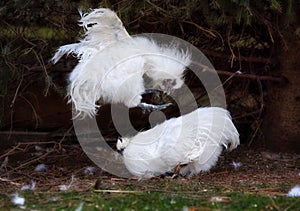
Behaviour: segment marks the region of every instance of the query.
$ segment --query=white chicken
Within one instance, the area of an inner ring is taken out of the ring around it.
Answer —
[[[191,56],[188,51],[179,48],[176,44],[168,45],[160,45],[148,38],[144,37],[132,37],[128,34],[121,21],[115,13],[109,9],[103,8],[91,10],[88,14],[81,14],[80,25],[84,27],[85,31],[85,37],[78,43],[61,46],[52,58],[53,63],[56,63],[63,55],[72,53],[76,55],[79,60],[79,62],[70,75],[68,93],[70,100],[74,105],[78,115],[82,115],[95,116],[99,107],[97,103],[100,99],[106,103],[123,103],[129,108],[137,106],[148,109],[162,109],[168,106],[168,104],[156,105],[141,103],[142,94],[151,89],[158,89],[167,92],[180,88],[183,84],[183,75],[185,68],[191,64]],[[150,80],[145,83],[144,78]]]
[[[239,144],[239,134],[232,121],[229,112],[223,108],[213,107],[200,108],[188,114],[179,117],[170,119],[146,131],[139,133],[132,137],[122,138],[117,141],[117,150],[123,150],[123,157],[124,163],[129,172],[141,179],[149,178],[170,172],[174,172],[178,166],[182,166],[179,172],[182,175],[194,175],[204,171],[208,171],[211,167],[215,165],[224,146],[230,150],[236,148]]]

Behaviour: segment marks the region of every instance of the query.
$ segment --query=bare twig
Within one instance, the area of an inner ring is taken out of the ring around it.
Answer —
[[[234,72],[236,73],[232,73],[222,84],[223,86],[235,76],[239,74],[238,72]]]
[[[207,33],[211,36],[216,38],[217,37],[212,31],[212,30],[207,29],[195,23],[190,21],[182,20],[181,22],[187,23],[193,25],[202,31],[203,31]]]
[[[73,125],[71,125],[71,127],[66,131],[61,139],[58,144],[59,148],[60,151],[62,149],[61,145],[65,138],[70,132],[73,128]]]
[[[263,80],[270,81],[279,82],[283,82],[283,78],[281,77],[269,76],[265,75],[265,76],[260,75],[248,74],[237,74],[232,72],[221,70],[216,70],[218,74],[223,75],[234,75],[234,77],[242,78],[246,78],[256,80],[265,81]]]
[[[39,119],[40,119],[32,103],[23,96],[19,96],[22,98],[29,104],[32,109],[35,119],[36,122],[35,127],[37,128],[39,123]]]
[[[127,193],[125,194],[129,193],[138,194],[145,193],[142,191],[137,191],[123,190],[94,190],[94,192],[103,193]]]
[[[17,149],[19,149],[20,143],[18,143],[18,144],[7,152],[0,156],[0,160],[1,159],[4,157],[6,157],[12,154],[13,154],[13,152]]]
[[[46,67],[44,62],[42,58],[34,51],[33,51],[36,57],[36,58],[40,64],[42,68],[43,72],[44,71],[47,81],[47,87],[44,95],[47,96],[50,86],[53,85],[55,88],[55,84],[52,84],[50,78],[50,76],[48,75]]]
[[[146,0],[147,3],[153,7],[158,11],[162,12],[163,15],[168,16],[165,14],[168,14],[168,12],[160,7],[156,5],[148,0]]]
[[[233,119],[236,120],[251,116],[256,116],[256,115],[261,113],[261,109],[260,108],[256,110],[249,113],[244,113],[241,115],[237,116],[233,116]]]
[[[286,211],[290,210],[291,207],[295,207],[293,206],[297,204],[300,202],[300,197],[299,200],[297,200],[289,205],[289,206],[284,209],[284,211]]]
[[[240,57],[236,58],[238,60],[247,62],[260,63],[269,63],[271,62],[270,58],[256,57],[252,57],[238,56]],[[229,59],[229,56],[226,54],[219,53],[212,51],[204,49],[200,50],[206,55],[212,56],[213,57],[224,58]]]
[[[230,64],[231,62],[231,69],[233,67],[233,63],[236,58],[236,57],[233,50],[231,46],[230,39],[231,26],[230,25],[230,30],[228,31],[227,38],[227,42],[229,49],[231,53],[230,60],[231,60]]]
[[[52,150],[50,150],[46,152],[40,156],[33,159],[24,163],[19,166],[14,168],[8,172],[7,172],[8,174],[19,169],[27,166],[47,156],[54,151]]]
[[[11,103],[10,108],[12,108],[13,107],[19,92],[19,90],[23,81],[23,74],[22,72],[22,76],[20,81],[15,92],[13,99]]]
[[[226,75],[231,76],[230,79],[234,77],[245,78],[249,79],[262,80],[260,81],[264,80],[278,82],[282,82],[283,80],[283,78],[282,77],[266,76],[257,75],[251,74],[247,74],[235,72],[233,72],[222,70],[216,70],[209,67],[205,65],[195,61],[192,61],[192,64],[194,64],[202,68],[204,72],[205,71],[215,72],[218,73],[220,75]]]
[[[6,182],[10,184],[15,186],[19,187],[22,185],[19,183],[13,182],[13,181],[9,179],[3,178],[0,177],[0,181],[2,182]]]
[[[49,132],[41,132],[25,131],[0,131],[0,135],[25,135],[40,136],[45,136],[49,135]]]
[[[259,130],[262,123],[262,121],[258,121],[258,123],[256,127],[251,136],[250,140],[249,140],[247,145],[249,146],[247,147],[251,146],[251,145],[254,140],[254,139],[256,136]]]
[[[275,202],[272,197],[269,196],[269,198],[271,201],[274,208],[279,211],[280,210],[282,210],[280,208]]]

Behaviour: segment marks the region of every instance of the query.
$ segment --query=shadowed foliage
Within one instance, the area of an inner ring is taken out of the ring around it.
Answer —
[[[138,1],[127,0],[117,1],[108,0],[104,1],[85,0],[73,1],[37,1],[20,0],[16,1],[4,1],[0,3],[0,26],[1,48],[0,63],[1,67],[0,78],[0,124],[3,129],[22,130],[26,129],[43,131],[64,130],[72,124],[70,120],[70,105],[66,105],[65,95],[66,89],[67,75],[77,63],[75,59],[62,60],[59,64],[53,66],[47,62],[59,45],[76,42],[83,32],[77,24],[79,17],[78,8],[86,11],[90,8],[108,7],[117,12],[126,27],[131,34],[144,33],[163,33],[173,35],[188,41],[200,49],[211,61],[221,77],[226,93],[228,107],[231,112],[242,136],[242,140],[250,145],[255,140],[263,140],[262,123],[266,111],[269,107],[268,100],[273,91],[272,87],[285,84],[284,78],[294,77],[285,74],[280,57],[287,48],[292,48],[292,42],[299,37],[297,13],[299,5],[295,0],[284,1],[278,0],[250,1],[246,0],[231,0],[179,1],[175,0],[159,1],[152,1],[148,0]],[[186,76],[186,82],[192,90],[199,105],[208,105],[207,96],[200,83],[193,74],[188,72]],[[175,111],[167,111],[171,116],[178,115]],[[145,123],[141,122],[139,128],[145,128]],[[104,132],[110,133],[111,127]],[[270,108],[277,111],[278,107]],[[289,146],[286,150],[293,147]]]

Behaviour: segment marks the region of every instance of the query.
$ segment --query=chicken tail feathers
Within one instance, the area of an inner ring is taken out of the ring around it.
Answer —
[[[82,54],[82,53],[79,49],[79,47],[80,43],[76,43],[72,44],[64,45],[59,48],[58,49],[54,55],[51,59],[51,62],[54,64],[58,62],[63,55],[68,55],[72,53],[75,54],[80,60],[80,58]]]
[[[239,134],[236,128],[233,123],[230,115],[228,111],[226,117],[224,126],[222,131],[223,143],[223,144],[227,150],[231,151],[237,147],[240,143]]]
[[[56,52],[54,56],[52,57],[51,62],[55,64],[60,58],[64,55],[74,54],[80,62],[85,61],[93,55],[98,52],[102,50],[106,47],[118,41],[125,39],[130,38],[129,34],[124,27],[121,21],[116,14],[116,13],[106,8],[101,8],[92,10],[88,13],[84,13],[79,10],[79,13],[81,17],[79,21],[79,25],[83,27],[84,31],[85,31],[83,39],[80,40],[80,42],[61,46]]]

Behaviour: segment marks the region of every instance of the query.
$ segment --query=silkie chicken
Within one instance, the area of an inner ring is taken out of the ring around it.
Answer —
[[[134,107],[140,107],[146,109],[165,109],[170,104],[154,105],[140,102],[143,94],[153,90],[159,90],[168,93],[181,87],[184,82],[183,80],[185,68],[191,64],[191,56],[189,52],[179,48],[177,44],[161,45],[146,37],[136,36],[130,36],[115,12],[105,8],[91,10],[89,13],[81,14],[80,24],[85,29],[85,37],[77,43],[61,46],[56,52],[51,61],[55,63],[65,54],[74,54],[78,58],[79,62],[70,75],[69,80],[68,96],[73,104],[78,115],[84,117],[87,115],[91,117],[95,116],[99,107],[99,100],[105,103],[122,103],[129,108]]]
[[[223,108],[213,107],[200,108],[188,114],[175,118],[170,119],[146,131],[139,133],[132,137],[124,137],[117,140],[117,149],[122,151],[124,164],[131,174],[141,179],[145,179],[177,171],[183,176],[190,176],[210,170],[216,163],[224,147],[230,150],[235,149],[239,144],[239,134],[232,121],[229,112]]]

